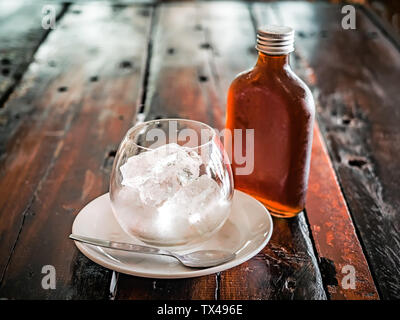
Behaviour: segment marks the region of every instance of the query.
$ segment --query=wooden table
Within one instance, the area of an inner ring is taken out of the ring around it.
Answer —
[[[15,299],[381,299],[400,298],[400,200],[398,188],[400,179],[400,107],[400,45],[365,7],[357,7],[357,30],[343,30],[340,23],[343,16],[340,5],[302,2],[281,3],[203,2],[155,3],[150,1],[128,5],[107,3],[53,4],[58,16],[55,30],[44,30],[41,26],[42,3],[20,5],[11,1],[0,7],[0,298]],[[274,232],[270,243],[255,257],[242,265],[214,275],[182,280],[160,280],[139,278],[116,273],[92,263],[67,239],[75,216],[86,203],[107,191],[110,171],[120,139],[135,122],[157,118],[178,117],[200,120],[220,129],[224,126],[225,100],[228,86],[236,74],[252,66],[256,62],[255,28],[264,23],[281,23],[293,26],[297,30],[296,51],[292,56],[292,66],[312,89],[317,107],[317,113],[307,205],[305,212],[290,220],[274,219]],[[56,289],[44,290],[41,285],[44,265],[53,265],[56,271]],[[345,289],[342,282],[348,271],[348,265],[355,267],[356,287]]]

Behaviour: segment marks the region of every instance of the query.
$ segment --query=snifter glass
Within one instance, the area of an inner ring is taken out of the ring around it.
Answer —
[[[234,188],[231,168],[218,135],[210,126],[196,121],[180,119],[164,119],[141,123],[131,128],[122,140],[115,158],[110,183],[110,194],[112,209],[117,220],[126,233],[150,245],[174,247],[198,243],[207,239],[220,229],[229,216]]]

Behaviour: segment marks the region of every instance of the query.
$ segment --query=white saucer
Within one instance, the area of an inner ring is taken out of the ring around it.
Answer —
[[[102,248],[75,242],[79,250],[91,260],[105,267],[119,272],[142,277],[153,278],[187,278],[201,276],[216,273],[236,266],[250,259],[263,249],[270,239],[273,228],[272,220],[268,211],[261,203],[245,193],[235,190],[231,215],[221,230],[208,240],[190,251],[209,249],[218,249],[236,252],[236,258],[230,262],[214,267],[202,269],[196,269],[185,267],[172,257],[140,254]],[[142,244],[142,242],[125,234],[115,219],[110,205],[109,194],[107,193],[95,199],[85,206],[76,217],[71,231],[75,234],[109,240]]]

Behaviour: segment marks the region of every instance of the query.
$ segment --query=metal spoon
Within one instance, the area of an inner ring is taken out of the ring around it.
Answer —
[[[132,252],[150,254],[170,256],[175,258],[181,262],[184,265],[188,267],[198,268],[202,268],[216,266],[232,260],[236,257],[236,254],[225,251],[217,250],[203,250],[181,255],[162,249],[133,244],[112,241],[104,240],[71,234],[69,238],[74,240],[92,245],[113,249]]]

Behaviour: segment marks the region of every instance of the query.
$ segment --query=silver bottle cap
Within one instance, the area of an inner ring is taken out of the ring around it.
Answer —
[[[285,26],[268,25],[259,28],[257,32],[257,42],[256,49],[259,51],[269,55],[284,55],[288,54],[294,50],[294,31],[291,27]]]

